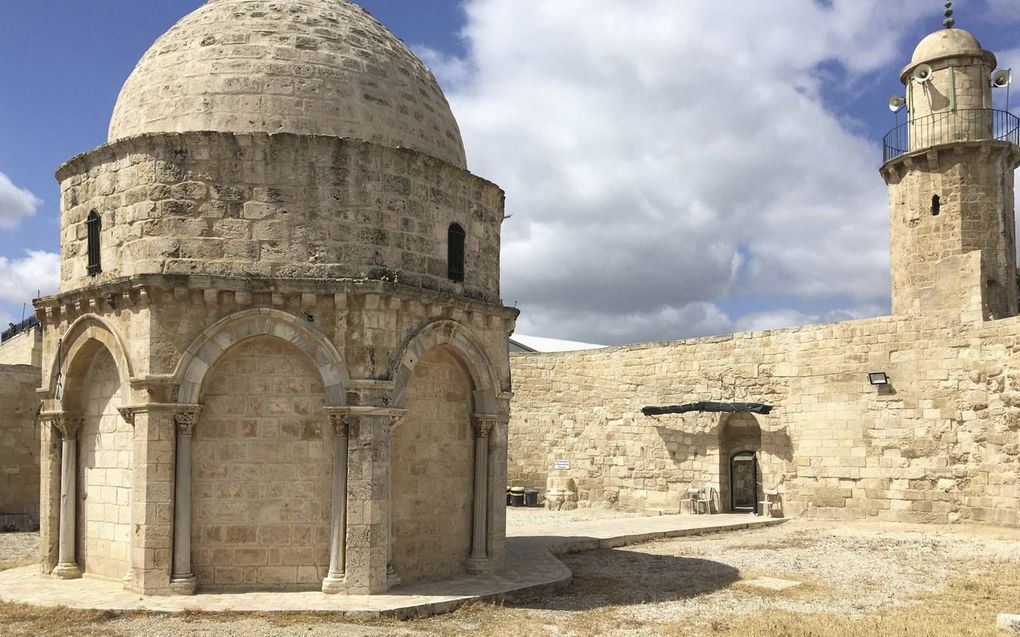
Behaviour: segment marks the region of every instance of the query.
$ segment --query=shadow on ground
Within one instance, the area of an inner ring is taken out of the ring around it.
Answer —
[[[709,594],[728,587],[741,579],[738,569],[722,563],[698,558],[652,555],[615,549],[591,552],[580,555],[566,555],[559,558],[573,573],[573,581],[567,588],[553,596],[515,596],[507,601],[508,606],[549,610],[588,610],[608,606],[632,605],[689,599]]]

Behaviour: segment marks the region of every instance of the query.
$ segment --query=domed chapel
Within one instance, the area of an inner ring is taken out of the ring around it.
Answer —
[[[500,303],[499,255],[505,196],[499,187],[469,173],[458,125],[432,74],[408,48],[357,4],[343,0],[210,0],[153,43],[124,85],[111,118],[108,143],[69,160],[57,172],[61,193],[61,280],[58,294],[36,302],[43,331],[43,409],[49,423],[42,435],[40,519],[44,569],[61,579],[88,576],[118,580],[141,595],[190,594],[198,590],[316,590],[353,594],[381,593],[397,583],[500,568],[504,558],[506,461],[510,382],[507,341],[518,312]]]

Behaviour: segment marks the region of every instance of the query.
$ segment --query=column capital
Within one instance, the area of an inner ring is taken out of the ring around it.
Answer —
[[[129,406],[127,407],[121,407],[117,408],[119,413],[125,422],[134,427],[135,423],[135,415],[141,411],[138,407]]]
[[[341,419],[347,426],[347,434],[352,437],[357,437],[357,432],[362,418],[372,418],[391,419],[386,424],[387,430],[391,432],[400,422],[406,413],[405,409],[385,407],[359,406],[342,406],[340,407],[328,407],[323,410],[330,419],[330,422],[335,428]]]
[[[52,412],[44,412],[40,415],[42,419],[50,422],[60,433],[63,439],[75,439],[83,423],[83,418],[77,414],[72,412],[58,411]]]
[[[493,428],[499,425],[505,425],[509,420],[509,416],[501,414],[472,414],[471,421],[477,438],[488,438]]]
[[[336,438],[349,438],[350,417],[349,415],[340,413],[333,413],[327,410],[327,416]]]
[[[194,426],[197,422],[201,409],[196,406],[189,406],[175,410],[173,417],[177,435],[182,436],[189,436],[193,435]]]

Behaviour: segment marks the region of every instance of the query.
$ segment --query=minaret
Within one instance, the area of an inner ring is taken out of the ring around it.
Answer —
[[[885,139],[885,162],[881,171],[890,190],[892,305],[894,315],[952,313],[967,321],[1000,319],[1018,314],[1015,245],[1014,200],[1014,171],[1020,163],[1020,119],[1007,112],[992,109],[992,76],[997,60],[968,31],[956,28],[951,1],[946,4],[945,28],[923,38],[900,77],[906,88],[908,122],[890,132]]]

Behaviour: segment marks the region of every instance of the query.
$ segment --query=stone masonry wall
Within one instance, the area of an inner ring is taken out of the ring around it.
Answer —
[[[43,388],[54,388],[58,345],[62,344],[60,359],[72,369],[66,373],[64,400],[49,392],[43,399],[45,410],[76,410],[68,401],[81,383],[75,364],[74,348],[85,342],[110,348],[125,377],[133,379],[120,407],[135,406],[134,553],[134,589],[156,595],[168,592],[173,520],[174,403],[208,401],[200,394],[181,399],[174,375],[189,349],[214,326],[228,318],[263,316],[248,326],[259,331],[272,323],[286,326],[281,343],[301,325],[330,343],[349,374],[362,388],[344,386],[346,405],[384,405],[398,397],[390,390],[399,375],[401,355],[417,336],[427,333],[463,347],[460,339],[469,340],[479,350],[462,349],[457,357],[481,370],[480,382],[492,382],[497,393],[509,391],[509,369],[506,336],[512,329],[516,311],[502,306],[383,281],[254,280],[195,276],[142,275],[39,300],[36,311],[44,326]],[[43,464],[48,468],[42,499],[47,513],[43,525],[45,567],[55,564],[59,465],[59,436],[49,435]],[[505,452],[501,442],[494,439],[490,472],[490,542],[494,559],[502,558],[502,508],[505,471],[499,464]],[[377,543],[381,521],[366,516],[360,528],[353,521],[349,560],[361,548],[353,542],[363,537]],[[203,410],[196,423],[193,454],[201,454],[203,427],[217,413]],[[291,340],[301,351],[300,356],[321,366],[321,353],[306,349],[312,340]],[[329,451],[323,465],[332,466],[332,439],[323,441]],[[357,498],[351,498],[351,521],[358,519]],[[316,423],[328,428],[328,420],[319,408]],[[206,550],[198,539],[193,547],[193,557]],[[497,404],[475,406],[483,412],[499,410]],[[208,570],[199,574],[199,585],[218,585],[205,580]],[[214,548],[213,568],[224,565]],[[276,579],[258,588],[284,587]],[[232,333],[232,328],[217,335],[217,344]],[[206,359],[211,368],[220,359],[218,353]],[[355,447],[361,439],[352,436],[352,458],[357,457]],[[196,353],[204,357],[213,343]],[[329,470],[316,477],[329,481]],[[372,546],[385,559],[385,548]],[[196,558],[195,573],[203,567]],[[386,488],[384,480],[372,488]],[[238,588],[251,587],[246,579]]]
[[[317,589],[328,570],[329,558],[332,470],[332,433],[324,430],[322,379],[305,355],[280,339],[260,337],[235,346],[211,372],[203,398],[205,408],[196,429],[193,450],[193,513],[192,540],[193,568],[203,585],[212,588]]]
[[[25,365],[13,366],[0,364],[0,469],[0,516],[7,514],[29,514],[35,522],[39,522],[40,436],[41,426],[37,422],[36,415],[40,406],[36,392],[40,382],[40,373],[38,368]]]
[[[1015,247],[1009,238],[1015,234],[1013,218],[1014,192],[1012,179],[1003,179],[1017,163],[1016,147],[1003,143],[986,142],[979,144],[960,144],[914,156],[905,156],[883,167],[890,192],[893,314],[917,312],[925,289],[937,284],[937,266],[944,259],[978,250],[982,251],[983,280],[968,281],[963,289],[980,289],[993,281],[992,290],[986,290],[985,318],[1003,318],[1017,314],[1017,294],[1015,282]],[[940,203],[939,215],[933,215],[932,197],[938,195]]]
[[[719,414],[697,414],[644,417],[641,407],[711,400],[762,402],[776,406],[769,416],[756,416],[762,430],[762,480],[770,486],[782,477],[785,514],[829,518],[877,518],[882,520],[943,523],[965,521],[1020,526],[1020,318],[964,326],[946,319],[887,318],[669,343],[657,343],[562,354],[521,354],[510,357],[515,390],[510,427],[509,482],[543,487],[556,459],[571,460],[571,471],[559,472],[577,480],[582,501],[591,506],[674,507],[689,484],[718,483]],[[892,385],[879,389],[868,384],[867,372],[889,373]]]
[[[402,581],[409,582],[422,578],[463,572],[471,541],[471,521],[473,490],[473,431],[470,421],[472,384],[456,359],[442,349],[433,349],[417,364],[408,387],[407,413],[393,434],[392,452],[393,474],[391,490],[393,501],[392,517],[394,533],[393,564]]]
[[[30,365],[36,367],[41,367],[42,341],[42,333],[41,329],[36,328],[25,331],[0,345],[0,365]]]
[[[503,193],[498,187],[449,164],[409,150],[392,149],[348,139],[288,135],[191,133],[143,136],[117,142],[71,160],[58,171],[62,191],[61,292],[138,274],[193,274],[250,278],[376,279],[396,281],[491,301],[499,301],[499,231],[503,218]],[[456,284],[447,278],[447,231],[453,222],[466,230],[465,282]],[[102,275],[87,276],[86,219],[93,210],[102,217]]]
[[[124,392],[120,385],[116,364],[108,351],[99,348],[83,380],[82,404],[78,412],[85,418],[79,435],[78,462],[78,491],[81,495],[78,511],[77,556],[85,574],[118,581],[129,573],[132,535],[133,429],[117,412],[117,407],[124,404]]]

